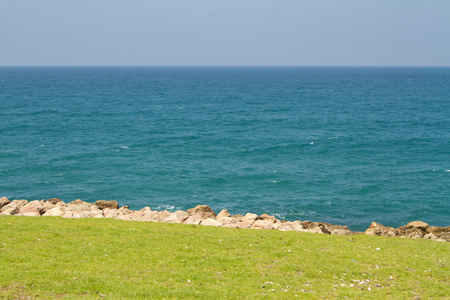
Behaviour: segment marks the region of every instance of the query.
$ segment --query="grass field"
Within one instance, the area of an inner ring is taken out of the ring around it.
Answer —
[[[352,236],[338,236],[268,230],[234,229],[191,225],[124,221],[111,219],[65,219],[58,217],[36,217],[0,216],[0,299],[102,298],[107,299],[201,299],[213,297],[217,299],[294,299],[334,299],[346,297],[360,299],[450,299],[450,243],[438,242],[422,239],[387,238],[362,235]]]

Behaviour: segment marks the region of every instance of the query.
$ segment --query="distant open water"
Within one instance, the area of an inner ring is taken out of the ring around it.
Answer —
[[[148,205],[153,209],[185,210],[199,204],[207,204],[217,212],[226,208],[233,214],[250,212],[272,214],[282,219],[320,221],[348,225],[353,230],[365,230],[372,221],[396,227],[414,220],[421,220],[437,226],[450,226],[450,68],[272,68],[268,67],[218,68],[170,67],[114,68],[19,68],[1,67],[0,72],[0,197],[30,200],[57,197],[67,202],[78,198],[90,202],[102,199],[115,200],[136,210]]]

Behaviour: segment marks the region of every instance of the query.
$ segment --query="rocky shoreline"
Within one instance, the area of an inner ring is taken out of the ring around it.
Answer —
[[[392,237],[423,238],[437,241],[450,242],[450,227],[435,227],[421,221],[414,221],[398,228],[386,227],[373,221],[365,232],[350,231],[347,226],[335,225],[323,222],[297,221],[291,221],[279,220],[269,214],[258,215],[251,213],[243,215],[230,215],[226,209],[217,214],[207,205],[199,205],[186,211],[170,212],[166,210],[162,211],[155,211],[147,207],[137,211],[130,210],[128,206],[119,207],[118,201],[97,200],[94,204],[83,201],[79,199],[66,203],[57,198],[46,200],[10,200],[4,196],[0,200],[0,215],[43,216],[58,216],[66,218],[110,218],[131,221],[140,221],[159,222],[226,227],[230,228],[271,229],[285,231],[295,231],[324,234],[343,235],[351,235],[362,234]]]

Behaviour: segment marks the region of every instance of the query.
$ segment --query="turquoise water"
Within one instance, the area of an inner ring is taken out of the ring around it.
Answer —
[[[115,200],[136,210],[148,205],[153,209],[185,210],[198,204],[207,204],[217,211],[226,208],[233,214],[250,212],[273,214],[282,219],[321,221],[347,225],[354,230],[364,230],[373,221],[396,227],[419,219],[437,226],[450,226],[450,68],[271,68],[267,67],[241,68],[158,68],[12,68],[2,67],[0,72],[0,196],[16,199],[24,198],[29,200],[56,197],[69,201],[79,198],[91,202],[101,199]]]

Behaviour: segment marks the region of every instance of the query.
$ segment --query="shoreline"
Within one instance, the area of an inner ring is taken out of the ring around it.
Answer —
[[[334,225],[326,222],[296,221],[290,221],[280,220],[268,214],[257,215],[252,213],[247,213],[243,215],[231,215],[226,209],[217,214],[208,205],[199,205],[185,211],[170,212],[166,210],[160,211],[151,210],[149,206],[139,210],[130,210],[128,206],[119,207],[118,201],[99,200],[92,204],[79,199],[66,203],[58,198],[28,201],[24,199],[18,200],[10,200],[5,197],[0,197],[0,215],[12,215],[36,217],[43,216],[57,216],[65,218],[109,218],[133,221],[177,223],[234,228],[239,229],[256,229],[305,232],[346,236],[361,234],[390,237],[421,238],[444,242],[450,242],[450,227],[435,227],[421,221],[413,221],[397,228],[387,227],[373,221],[365,231],[350,231],[346,225]]]

